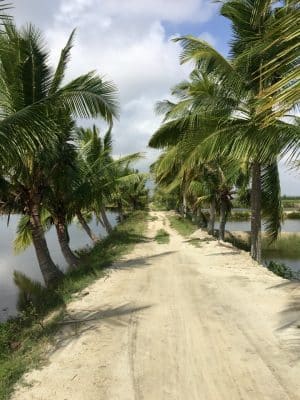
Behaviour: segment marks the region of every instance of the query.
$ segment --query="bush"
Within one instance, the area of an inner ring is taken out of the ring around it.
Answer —
[[[292,279],[294,278],[294,274],[291,268],[282,263],[278,263],[273,261],[271,261],[267,264],[267,268],[275,274],[283,278],[288,279]]]

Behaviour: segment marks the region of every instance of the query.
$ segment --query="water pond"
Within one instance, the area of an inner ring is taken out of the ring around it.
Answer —
[[[13,249],[13,242],[19,217],[13,214],[10,219],[10,223],[7,227],[7,217],[3,216],[0,217],[0,234],[1,236],[0,245],[0,321],[7,319],[8,316],[14,316],[16,313],[16,306],[18,295],[18,290],[13,281],[13,274],[14,270],[20,271],[32,279],[42,282],[42,277],[39,269],[34,250],[32,246],[25,251],[18,255],[15,255]],[[85,232],[76,224],[72,224],[69,228],[71,248],[75,250],[86,246],[91,245],[91,241]],[[60,266],[63,270],[66,269],[66,263],[61,253],[54,228],[52,228],[46,235],[47,242],[53,259],[56,264]],[[93,220],[90,224],[95,233],[105,236],[105,230]],[[114,227],[116,225],[117,215],[109,212],[108,216],[111,223]]]

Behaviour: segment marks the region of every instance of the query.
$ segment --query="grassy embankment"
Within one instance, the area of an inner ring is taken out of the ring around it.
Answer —
[[[143,235],[146,229],[147,213],[142,210],[131,214],[125,221],[115,228],[111,235],[97,244],[92,249],[81,252],[82,265],[76,272],[68,273],[63,280],[55,290],[43,290],[43,298],[35,299],[39,307],[33,305],[23,312],[19,318],[10,320],[0,325],[0,399],[5,400],[9,398],[14,385],[26,371],[39,365],[43,359],[43,352],[47,344],[51,343],[54,334],[58,329],[58,322],[63,318],[65,306],[76,294],[80,296],[80,292],[93,282],[106,275],[106,268],[123,255],[131,251],[134,245],[145,240]],[[58,312],[50,314],[53,310]],[[48,314],[50,317],[45,318]]]
[[[283,233],[276,242],[270,244],[269,239],[265,236],[263,236],[262,243],[262,248],[263,258],[268,259],[272,259],[273,256],[275,259],[282,258],[289,258],[300,259],[300,235],[294,234],[287,234]],[[197,229],[197,225],[189,219],[185,219],[180,216],[170,216],[169,218],[172,229],[173,228],[180,234],[185,237],[189,236]],[[229,232],[226,235],[226,240],[238,248],[246,251],[250,251],[250,237],[246,232],[240,237]],[[274,273],[287,279],[298,278],[298,276],[287,266],[283,264],[272,261],[266,266]],[[200,248],[199,240],[190,239],[190,243]]]
[[[197,225],[194,223],[189,219],[185,219],[180,216],[175,215],[177,216],[170,216],[168,217],[170,224],[170,226],[174,229],[181,235],[185,237],[187,237],[191,235],[196,229],[198,229]],[[196,247],[201,247],[201,241],[198,239],[189,239],[189,243],[195,246]]]

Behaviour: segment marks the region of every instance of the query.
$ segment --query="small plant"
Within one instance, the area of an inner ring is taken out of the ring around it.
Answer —
[[[160,244],[164,244],[169,243],[170,238],[169,237],[169,233],[164,230],[165,229],[161,229],[156,232],[155,240]]]
[[[294,274],[291,268],[282,263],[278,263],[273,261],[271,261],[267,264],[267,268],[275,274],[283,278],[288,279],[292,279],[294,278]]]

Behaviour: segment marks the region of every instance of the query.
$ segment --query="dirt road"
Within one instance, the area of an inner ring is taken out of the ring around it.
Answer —
[[[87,289],[89,294],[71,303],[68,308],[68,315],[54,347],[49,354],[49,362],[40,370],[26,374],[26,387],[19,387],[12,399],[17,400],[241,400],[275,400],[300,399],[300,325],[299,310],[299,286],[287,282],[255,264],[246,253],[219,244],[215,241],[206,241],[203,236],[198,248],[188,242],[169,227],[165,213],[151,213],[158,218],[149,223],[148,237],[154,237],[158,229],[163,228],[171,234],[169,244],[159,244],[152,240],[139,244],[131,254],[111,271],[109,278],[100,280]]]

